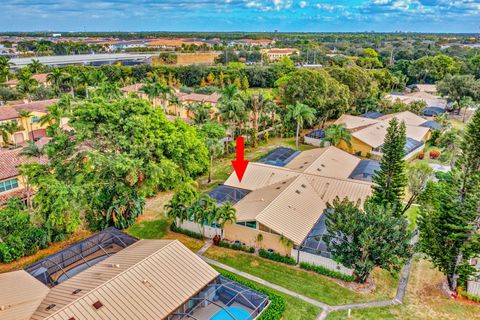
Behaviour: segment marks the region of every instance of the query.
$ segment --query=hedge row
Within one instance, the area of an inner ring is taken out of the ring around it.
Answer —
[[[268,296],[270,303],[266,309],[264,309],[258,320],[281,320],[286,307],[284,298],[270,290],[266,288],[259,287],[252,282],[242,278],[239,278],[229,272],[223,271],[219,271],[222,276],[231,280],[239,283]]]
[[[268,252],[267,250],[261,249],[259,251],[259,255],[264,258],[272,260],[278,262],[280,262],[291,265],[295,265],[296,264],[296,260],[290,257],[281,255],[281,254],[274,252]]]
[[[196,239],[204,240],[204,236],[198,233],[193,232],[189,230],[184,229],[177,227],[173,222],[170,227],[170,230],[174,232],[183,234]]]
[[[462,295],[466,298],[474,302],[480,303],[480,296],[473,295],[467,292],[462,292]]]
[[[245,246],[237,244],[232,244],[224,241],[220,241],[218,244],[218,246],[235,250],[242,251],[249,253],[253,253],[255,252],[255,248],[253,247]]]
[[[354,277],[350,275],[350,276],[342,274],[342,273],[326,268],[327,267],[313,265],[305,262],[302,262],[299,264],[300,268],[318,273],[327,276],[334,278],[340,279],[347,282],[352,282],[354,281]]]

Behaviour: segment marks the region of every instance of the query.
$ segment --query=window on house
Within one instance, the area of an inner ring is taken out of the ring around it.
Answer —
[[[40,121],[39,117],[35,116],[32,116],[31,121],[31,123],[38,123]]]
[[[0,193],[18,188],[18,179],[16,178],[14,179],[12,179],[0,182]]]
[[[236,224],[248,227],[254,229],[256,229],[257,223],[256,225],[256,221],[249,221],[245,222],[239,222]]]

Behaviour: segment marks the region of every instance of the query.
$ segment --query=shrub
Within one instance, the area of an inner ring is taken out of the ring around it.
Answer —
[[[422,158],[423,160],[425,156],[425,152],[423,150],[419,152],[417,156],[417,158],[421,160]]]
[[[196,239],[203,240],[204,240],[204,236],[198,233],[193,232],[189,230],[183,229],[176,226],[175,225],[173,222],[170,227],[170,230],[174,232],[183,234]]]
[[[436,159],[440,156],[440,152],[437,150],[431,150],[429,153],[429,157],[432,159]]]
[[[340,279],[347,282],[352,282],[354,281],[354,277],[352,275],[348,276],[336,271],[326,268],[327,267],[313,265],[305,262],[301,262],[299,266],[303,269],[311,271],[330,277]]]
[[[254,253],[255,252],[255,248],[247,246],[245,246],[237,244],[232,244],[224,241],[220,241],[218,244],[218,246],[235,250],[242,251],[250,253]]]
[[[266,309],[264,309],[261,315],[258,319],[261,320],[277,320],[282,319],[283,314],[285,310],[285,302],[284,298],[270,290],[262,287],[258,287],[257,285],[252,282],[238,277],[228,272],[224,271],[220,271],[220,274],[224,277],[248,287],[261,293],[269,297],[270,303]]]
[[[296,264],[296,260],[290,257],[281,255],[281,254],[274,252],[268,252],[267,250],[261,249],[259,251],[259,255],[264,258],[269,259],[274,261],[283,263],[291,265],[295,265]]]

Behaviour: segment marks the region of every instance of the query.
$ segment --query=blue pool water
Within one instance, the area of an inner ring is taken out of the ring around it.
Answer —
[[[223,309],[218,312],[212,317],[211,316],[210,320],[251,320],[249,313],[245,310],[240,308],[234,307],[229,307],[225,309],[227,309],[229,313],[235,317],[234,319],[224,310]]]

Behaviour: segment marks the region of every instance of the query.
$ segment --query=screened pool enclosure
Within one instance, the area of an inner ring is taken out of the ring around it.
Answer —
[[[207,319],[220,320],[248,320],[255,319],[267,306],[269,301],[267,296],[252,289],[219,275],[216,279],[209,284],[200,292],[188,301],[171,315],[166,320],[194,319],[201,320]]]
[[[288,164],[291,160],[297,156],[300,152],[292,149],[283,147],[280,147],[275,149],[260,159],[258,162],[261,163],[277,166],[282,167]]]
[[[136,242],[138,239],[123,233],[112,227],[100,232],[73,245],[59,252],[49,256],[25,268],[28,273],[46,285],[52,287],[68,279],[99,262]]]

